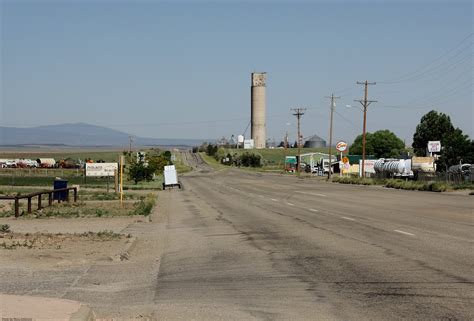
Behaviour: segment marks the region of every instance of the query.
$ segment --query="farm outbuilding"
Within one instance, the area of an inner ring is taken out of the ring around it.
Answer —
[[[320,137],[316,135],[313,135],[306,140],[304,144],[304,148],[319,148],[326,147],[326,141]]]

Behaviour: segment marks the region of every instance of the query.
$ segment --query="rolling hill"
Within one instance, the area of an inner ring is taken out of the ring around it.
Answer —
[[[40,145],[69,146],[91,146],[95,147],[102,146],[124,146],[128,145],[130,134],[104,127],[83,123],[70,123],[66,124],[61,124],[26,128],[10,127],[0,127],[0,146]],[[205,140],[193,139],[166,139],[138,137],[134,136],[133,145],[138,146],[196,146],[201,144]]]

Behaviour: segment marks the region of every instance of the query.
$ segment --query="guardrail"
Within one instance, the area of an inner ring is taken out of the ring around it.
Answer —
[[[53,202],[53,194],[57,192],[66,192],[66,201],[69,202],[70,198],[69,191],[73,189],[73,196],[74,202],[77,202],[77,187],[71,187],[67,188],[56,189],[32,193],[23,195],[11,196],[0,196],[0,200],[14,200],[15,213],[15,217],[19,217],[19,199],[28,199],[27,212],[30,213],[32,212],[32,198],[38,196],[38,210],[42,208],[42,195],[48,194],[48,205],[51,206]],[[62,200],[58,199],[58,203]]]

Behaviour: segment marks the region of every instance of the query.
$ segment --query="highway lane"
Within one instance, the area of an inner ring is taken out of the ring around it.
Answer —
[[[196,172],[182,178],[184,192],[172,191],[163,195],[173,209],[170,213],[170,246],[162,259],[156,294],[157,316],[172,317],[179,308],[182,316],[193,315],[198,319],[340,320],[469,320],[473,318],[473,263],[472,216],[473,198],[465,195],[451,195],[423,192],[398,191],[376,187],[347,186],[278,175],[265,175],[232,170],[213,172],[201,164]]]

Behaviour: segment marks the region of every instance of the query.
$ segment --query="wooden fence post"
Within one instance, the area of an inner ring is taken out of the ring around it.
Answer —
[[[19,217],[19,200],[16,196],[15,199],[15,217]]]
[[[31,206],[32,204],[31,205],[32,201],[32,197],[27,197],[27,204],[28,204],[27,208],[27,212],[30,213],[32,212]]]

